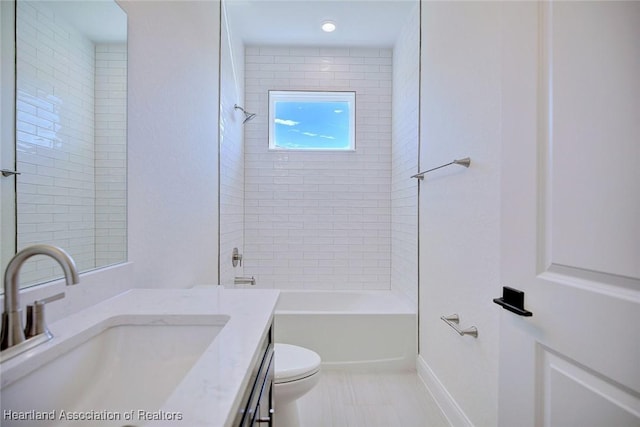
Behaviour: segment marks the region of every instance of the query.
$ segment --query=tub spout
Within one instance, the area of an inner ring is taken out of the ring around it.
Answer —
[[[234,285],[243,284],[249,284],[253,286],[257,283],[255,277],[251,276],[252,277],[235,277],[234,280]]]

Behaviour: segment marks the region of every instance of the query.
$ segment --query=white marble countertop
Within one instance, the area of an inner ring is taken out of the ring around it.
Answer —
[[[209,427],[231,426],[245,389],[248,385],[251,368],[259,356],[259,345],[268,332],[279,293],[275,290],[257,290],[224,289],[220,286],[206,286],[190,289],[135,289],[121,294],[51,324],[50,329],[54,335],[54,339],[2,364],[2,386],[23,375],[22,370],[28,368],[28,359],[48,351],[51,357],[55,357],[56,342],[67,341],[89,327],[114,316],[133,314],[152,315],[202,315],[219,314],[229,316],[229,320],[159,410],[167,412],[182,413],[182,421],[131,422],[135,425]]]

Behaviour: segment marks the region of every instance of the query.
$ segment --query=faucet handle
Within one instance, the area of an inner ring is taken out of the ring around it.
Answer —
[[[38,300],[34,301],[34,305],[42,305],[55,301],[59,300],[65,297],[65,292],[61,292],[52,296]]]
[[[45,305],[48,303],[59,300],[65,297],[65,293],[61,292],[52,296],[34,301],[33,305],[27,305],[27,315],[25,331],[24,332],[27,339],[41,334],[45,334],[50,337],[52,337],[51,333],[48,329],[45,318]]]
[[[243,255],[239,253],[238,247],[234,247],[232,251],[232,265],[234,268],[239,265],[241,267],[242,267],[242,263]]]

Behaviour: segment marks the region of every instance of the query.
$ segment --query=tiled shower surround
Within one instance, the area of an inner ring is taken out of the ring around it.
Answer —
[[[63,21],[43,4],[18,2],[18,16],[31,16],[28,20],[18,19],[17,145],[16,150],[17,166],[21,174],[17,180],[17,233],[18,249],[33,243],[47,243],[61,246],[73,256],[79,269],[85,270],[123,260],[126,255],[126,45],[96,45]],[[59,275],[59,268],[52,261],[44,259],[28,263],[22,271],[22,282],[41,281]]]
[[[418,129],[420,79],[419,72],[420,43],[419,45],[420,14],[417,6],[404,26],[395,43],[393,59],[393,75],[392,140],[391,215],[391,287],[405,294],[417,305],[418,267],[417,263],[418,243],[417,233],[418,227],[418,180],[408,178],[418,172]]]
[[[247,110],[257,113],[257,117],[245,125],[245,252],[244,275],[255,275],[260,286],[283,288],[342,289],[389,289],[391,269],[391,146],[392,48],[301,48],[249,46],[245,50],[245,100]],[[356,152],[325,152],[269,151],[267,138],[268,90],[356,91]]]
[[[101,266],[117,263],[126,259],[127,229],[126,183],[127,173],[127,124],[126,120],[127,108],[126,100],[127,92],[127,48],[125,44],[102,43],[95,45],[95,157],[95,230],[96,234],[95,257],[96,265]]]
[[[408,178],[418,171],[419,18],[417,6],[391,48],[352,48],[265,46],[244,46],[224,25],[221,75],[220,216],[220,283],[233,287],[233,276],[255,276],[258,287],[309,289],[381,289],[399,291],[417,303],[417,180]],[[356,91],[356,152],[293,152],[268,150],[268,90]],[[236,101],[257,116],[245,125],[241,124],[242,114],[231,109]],[[231,249],[237,246],[244,255],[244,266],[231,267]]]
[[[244,250],[244,128],[242,123],[244,116],[239,110],[234,109],[235,104],[243,104],[244,94],[244,48],[241,42],[235,38],[228,31],[223,31],[221,43],[220,94],[220,244],[220,261],[219,266],[220,284],[233,287],[234,277],[243,275],[243,267],[239,263],[234,267],[232,263],[232,254],[233,248],[238,248],[241,254]],[[227,29],[226,14],[222,13],[223,28]]]

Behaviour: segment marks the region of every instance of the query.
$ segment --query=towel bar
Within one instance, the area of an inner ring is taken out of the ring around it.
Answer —
[[[458,334],[462,336],[467,335],[473,336],[474,338],[478,338],[478,331],[476,327],[472,326],[466,329],[462,330],[456,325],[459,323],[459,318],[458,314],[453,314],[448,316],[441,316],[441,320],[442,320],[447,324],[453,328]]]
[[[452,162],[421,172],[410,177],[412,178],[416,178],[422,180],[424,179],[424,175],[429,172],[451,165],[455,164],[463,166],[466,168],[470,167],[471,160],[468,156],[466,158],[454,160]]]

